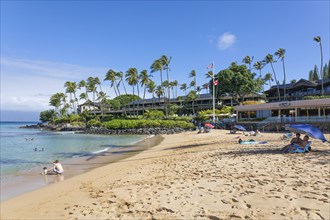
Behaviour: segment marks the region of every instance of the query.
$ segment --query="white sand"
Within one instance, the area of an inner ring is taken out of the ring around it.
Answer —
[[[281,134],[263,134],[258,140],[269,140],[268,144],[260,145],[239,145],[236,136],[222,130],[214,130],[210,133],[198,134],[191,132],[166,136],[162,143],[148,150],[127,159],[95,169],[89,172],[1,203],[1,219],[152,219],[225,219],[330,219],[330,146],[313,139],[312,153],[304,154],[282,154],[279,150],[287,141],[280,140]],[[245,141],[250,138],[240,135]]]

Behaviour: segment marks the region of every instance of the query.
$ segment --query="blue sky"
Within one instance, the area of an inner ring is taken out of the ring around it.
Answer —
[[[329,1],[164,1],[158,2],[143,1],[1,1],[1,112],[38,112],[49,108],[49,97],[56,92],[64,92],[63,84],[68,80],[78,82],[91,76],[103,79],[108,69],[126,72],[131,67],[135,67],[140,71],[144,69],[150,70],[151,63],[162,55],[172,56],[170,80],[176,79],[180,83],[189,83],[188,75],[191,70],[196,70],[198,86],[208,81],[204,77],[207,66],[214,60],[216,72],[226,68],[234,61],[241,62],[246,55],[254,56],[254,61],[262,60],[268,53],[273,53],[279,48],[286,48],[286,70],[289,80],[294,79],[307,78],[309,70],[320,63],[320,55],[319,46],[313,40],[314,36],[321,35],[325,62],[329,61]],[[282,82],[282,66],[280,62],[274,65],[279,79]],[[114,97],[107,81],[102,84],[105,92]],[[263,74],[271,71],[270,65],[263,68]],[[153,81],[160,82],[159,74],[155,74]],[[1,120],[6,120],[7,114],[2,114]],[[28,119],[38,119],[30,115]]]

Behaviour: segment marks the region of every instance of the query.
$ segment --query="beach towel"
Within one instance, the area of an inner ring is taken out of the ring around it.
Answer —
[[[254,141],[242,141],[244,142],[239,143],[244,145],[257,144],[265,144],[269,142],[265,141],[260,141],[262,142]]]

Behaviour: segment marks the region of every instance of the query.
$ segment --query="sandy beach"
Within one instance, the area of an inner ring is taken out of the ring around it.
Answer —
[[[103,166],[32,192],[27,193],[1,203],[1,219],[183,219],[330,219],[330,146],[312,138],[312,152],[307,154],[282,154],[279,149],[289,142],[281,139],[282,133],[264,133],[255,139],[261,141],[268,141],[268,144],[238,145],[238,135],[244,140],[251,139],[241,134],[231,134],[224,130],[213,130],[209,133],[198,134],[191,132],[164,136],[164,140],[160,144],[125,159]],[[326,138],[330,140],[330,135],[326,133]]]

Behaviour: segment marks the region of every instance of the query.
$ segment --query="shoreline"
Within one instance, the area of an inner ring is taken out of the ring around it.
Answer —
[[[159,135],[150,135],[141,140],[130,145],[117,147],[97,154],[73,158],[68,158],[62,161],[61,162],[64,167],[65,171],[63,175],[41,175],[41,166],[32,168],[27,172],[21,171],[11,176],[11,180],[1,185],[1,196],[0,201],[3,202],[29,192],[66,180],[78,175],[91,171],[96,168],[110,164],[132,156],[152,147],[161,142],[163,138]]]
[[[213,130],[209,133],[198,134],[191,132],[164,136],[164,140],[159,144],[131,157],[94,169],[90,172],[75,176],[69,179],[14,198],[1,203],[1,219],[153,219],[284,219],[330,219],[330,180],[329,165],[330,153],[329,146],[313,139],[312,152],[307,154],[282,154],[280,148],[289,141],[281,139],[283,133],[264,133],[254,139],[268,141],[268,144],[246,145],[239,145],[237,137],[241,136],[248,139],[240,134],[229,134],[229,131],[219,130]]]

